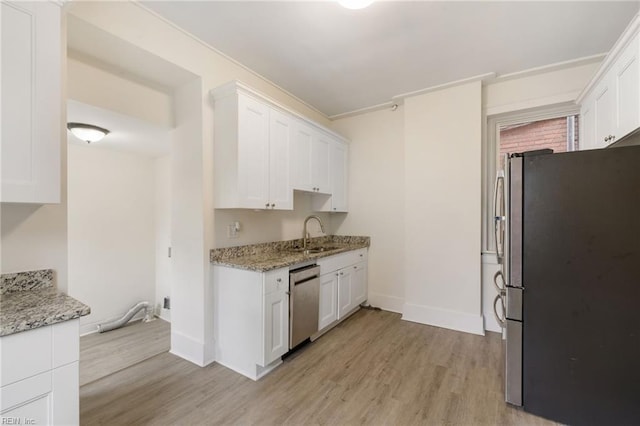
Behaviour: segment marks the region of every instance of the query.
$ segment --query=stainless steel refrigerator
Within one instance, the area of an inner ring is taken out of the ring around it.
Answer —
[[[497,251],[502,268],[494,277],[500,293],[494,305],[506,329],[506,401],[515,405],[522,405],[525,411],[557,421],[570,424],[640,424],[640,145],[617,148],[554,154],[549,150],[509,155],[496,183],[495,214]]]

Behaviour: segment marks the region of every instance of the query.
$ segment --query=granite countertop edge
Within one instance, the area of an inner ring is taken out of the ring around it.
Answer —
[[[310,246],[325,244],[338,244],[343,246],[337,249],[322,252],[305,254],[291,251],[301,240],[293,240],[281,242],[265,243],[221,249],[211,250],[211,265],[229,267],[257,272],[265,272],[315,260],[347,252],[370,247],[370,237],[348,237],[330,236],[312,239]],[[226,255],[225,250],[232,250],[236,253]]]
[[[0,298],[0,337],[6,336],[78,318],[90,314],[90,307],[68,295],[59,292],[54,288],[49,287],[40,289],[3,294]]]

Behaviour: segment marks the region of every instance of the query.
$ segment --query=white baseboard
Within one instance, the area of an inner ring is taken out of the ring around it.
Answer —
[[[382,310],[394,312],[399,313],[403,312],[404,299],[402,298],[376,293],[368,293],[368,304],[372,305],[372,306],[381,308]]]
[[[193,363],[201,367],[208,365],[214,361],[213,352],[212,348],[214,343],[207,345],[191,337],[177,331],[173,330],[171,332],[171,346],[170,353],[171,353]]]
[[[482,315],[477,315],[456,311],[447,310],[430,306],[420,305],[405,303],[403,309],[403,320],[425,324],[470,333],[480,335],[484,335],[484,323]]]

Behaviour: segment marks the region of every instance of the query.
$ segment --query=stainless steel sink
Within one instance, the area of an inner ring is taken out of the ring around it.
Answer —
[[[297,248],[291,249],[291,251],[299,253],[311,254],[315,254],[325,252],[341,249],[343,247],[337,246],[322,246],[318,247],[309,247],[305,250],[304,248]]]

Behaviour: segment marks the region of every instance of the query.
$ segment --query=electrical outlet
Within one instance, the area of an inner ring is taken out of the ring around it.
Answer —
[[[238,238],[239,224],[239,222],[235,222],[233,223],[228,225],[227,228],[227,237],[231,239],[234,238]]]

